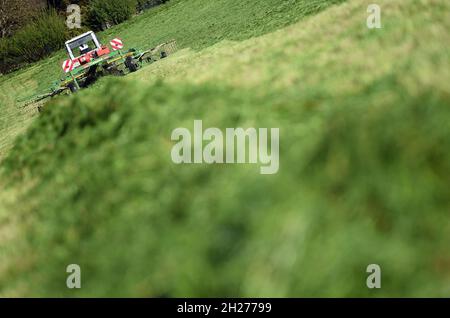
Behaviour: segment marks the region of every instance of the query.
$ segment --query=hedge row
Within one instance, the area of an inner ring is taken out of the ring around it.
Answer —
[[[129,19],[133,14],[167,2],[169,0],[91,0],[88,5],[85,11],[87,11],[87,24],[91,29],[98,30],[103,30],[108,28],[113,25],[119,24]]]
[[[55,10],[39,14],[32,22],[31,22],[15,33],[13,37],[0,40],[0,72],[5,73],[16,69],[26,63],[34,62],[39,60],[62,47],[66,38],[70,34],[66,26],[63,19],[59,17]]]

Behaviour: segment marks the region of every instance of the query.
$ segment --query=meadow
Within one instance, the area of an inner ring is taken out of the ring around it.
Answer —
[[[0,296],[138,296],[330,297],[341,296],[368,297],[450,296],[449,212],[450,202],[450,49],[450,4],[443,0],[381,0],[383,29],[367,29],[366,24],[368,1],[284,0],[250,1],[226,0],[177,0],[161,6],[99,35],[103,41],[119,35],[128,46],[145,47],[176,38],[180,50],[170,57],[123,78],[104,78],[87,90],[50,101],[38,116],[34,104],[22,109],[19,101],[42,91],[60,74],[59,62],[65,58],[63,52],[0,79],[0,188]],[[195,119],[201,119],[209,127],[280,127],[280,166],[277,175],[261,175],[255,165],[175,165],[171,160],[171,132],[178,127],[191,127]],[[382,289],[371,290],[366,287],[366,266],[379,263],[383,271]],[[65,266],[75,263],[82,267],[82,289],[67,290]]]

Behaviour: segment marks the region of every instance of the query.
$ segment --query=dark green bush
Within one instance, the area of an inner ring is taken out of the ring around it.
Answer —
[[[138,11],[142,11],[168,2],[168,0],[137,0],[137,7]]]
[[[88,19],[88,23],[93,29],[100,30],[106,29],[110,26],[114,25],[119,24],[129,19],[136,11],[136,7],[137,3],[136,0],[92,0],[89,5]]]
[[[57,15],[56,11],[49,11],[39,15],[30,23],[17,32],[11,40],[6,55],[10,57],[12,62],[17,65],[26,62],[34,62],[39,60],[62,47],[67,37],[68,28],[67,29],[63,19]]]
[[[47,56],[62,47],[67,36],[68,30],[65,25],[64,21],[55,11],[41,12],[36,18],[15,33],[13,37],[0,40],[0,73],[6,73],[12,71],[24,64],[37,61]]]
[[[0,73],[5,74],[15,70],[24,63],[23,57],[15,52],[12,38],[4,38],[0,40]]]
[[[6,39],[0,39],[0,73],[6,73],[8,70],[7,57],[9,50],[9,40],[5,38]]]

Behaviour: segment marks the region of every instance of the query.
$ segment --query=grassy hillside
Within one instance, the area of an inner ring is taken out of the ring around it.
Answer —
[[[329,7],[343,1],[220,1],[197,0],[173,2],[105,33],[103,39],[117,34],[137,46],[176,37],[182,51],[123,79],[105,78],[94,87],[69,98],[56,98],[17,140],[1,164],[5,190],[0,195],[0,254],[5,261],[0,267],[0,295],[45,296],[450,296],[450,280],[448,242],[450,238],[449,206],[450,136],[450,53],[447,49],[450,5],[444,0],[406,2],[401,0],[379,1],[383,11],[383,30],[368,30],[365,25],[368,1],[356,0]],[[201,119],[207,127],[280,127],[280,173],[270,176],[260,175],[256,165],[174,165],[170,157],[172,129],[179,127],[192,127],[194,119]],[[5,150],[15,134],[24,129],[31,115],[18,113],[13,99],[36,90],[45,83],[41,68],[58,60],[57,56],[4,79],[0,84],[3,89],[18,79],[39,82],[27,91],[12,93],[2,90],[1,101],[10,116],[0,129],[12,131],[4,138]],[[82,265],[82,289],[76,291],[65,288],[66,265],[73,263]],[[367,264],[381,264],[384,279],[380,290],[368,290],[365,284]]]
[[[224,40],[241,40],[260,35],[283,27],[293,23],[308,15],[316,13],[331,5],[343,2],[343,0],[266,0],[256,4],[251,0],[217,0],[206,2],[202,0],[171,0],[170,2],[100,34],[99,37],[102,43],[108,43],[114,37],[122,38],[127,48],[133,47],[147,49],[174,38],[180,48],[188,48],[199,50]],[[15,138],[29,122],[30,115],[35,114],[35,108],[23,110],[18,110],[19,101],[27,100],[34,96],[48,91],[52,83],[61,77],[61,64],[67,57],[63,50],[43,61],[39,62],[30,67],[10,75],[0,77],[0,106],[5,116],[0,116],[0,159],[4,156]]]

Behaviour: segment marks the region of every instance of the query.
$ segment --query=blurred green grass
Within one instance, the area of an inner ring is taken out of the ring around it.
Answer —
[[[9,260],[0,272],[0,293],[5,295],[44,296],[291,296],[373,296],[450,296],[449,239],[450,112],[448,32],[450,11],[446,1],[382,1],[384,30],[372,31],[365,28],[366,1],[351,1],[270,34],[243,40],[264,31],[248,34],[250,27],[242,31],[244,35],[203,48],[201,43],[123,79],[107,79],[73,97],[54,100],[18,140],[2,164],[4,182],[21,194],[8,205],[14,216],[2,216],[2,228],[12,223],[15,231],[0,249]],[[205,127],[280,127],[280,173],[263,177],[255,165],[173,165],[170,156],[172,130],[178,127],[192,128],[193,119],[202,119]],[[382,266],[382,290],[368,290],[365,284],[367,265],[373,262]],[[82,289],[75,291],[65,288],[67,264],[78,263],[82,269]],[[155,13],[154,21],[176,13],[201,3],[185,1]],[[289,9],[279,16],[284,21]],[[288,5],[306,4],[295,0]]]

